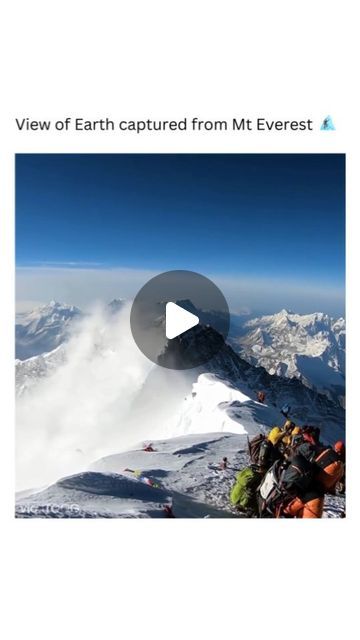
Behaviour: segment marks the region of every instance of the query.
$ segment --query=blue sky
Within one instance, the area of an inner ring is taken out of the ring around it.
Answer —
[[[110,269],[117,268],[156,272],[171,269],[188,269],[225,279],[271,280],[287,288],[301,288],[306,299],[306,290],[322,289],[341,297],[344,277],[345,166],[343,155],[272,154],[180,155],[89,155],[26,154],[16,156],[16,263],[21,267]]]

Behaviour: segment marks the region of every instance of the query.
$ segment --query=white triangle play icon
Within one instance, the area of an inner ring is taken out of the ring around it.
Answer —
[[[167,339],[172,339],[191,329],[199,323],[199,318],[193,314],[172,302],[168,302],[166,305],[166,335]]]

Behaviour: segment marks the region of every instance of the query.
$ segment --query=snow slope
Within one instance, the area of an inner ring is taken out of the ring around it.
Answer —
[[[19,397],[33,388],[41,379],[45,379],[57,370],[60,366],[66,362],[66,352],[64,345],[60,345],[52,351],[48,353],[44,353],[24,360],[15,359],[15,375],[16,395]]]
[[[260,431],[265,432],[273,425],[283,421],[283,417],[277,409],[260,403],[251,398],[229,381],[213,374],[201,374],[192,386],[192,391],[185,399],[175,417],[172,429],[174,435],[214,432],[230,432],[242,435],[254,435]]]
[[[247,443],[245,435],[226,433],[206,433],[199,435],[191,435],[152,442],[153,452],[145,452],[142,446],[135,449],[98,460],[87,471],[65,478],[42,490],[19,494],[16,503],[16,516],[22,518],[32,517],[53,518],[145,518],[168,517],[164,507],[171,507],[174,517],[203,518],[245,517],[230,507],[228,496],[237,471],[248,464],[246,449]],[[326,499],[325,517],[340,517],[345,508],[344,497],[337,496]],[[220,463],[225,455],[228,459],[227,469],[221,469]]]

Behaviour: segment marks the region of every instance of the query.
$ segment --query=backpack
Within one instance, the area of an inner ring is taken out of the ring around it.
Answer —
[[[266,439],[261,443],[258,460],[258,465],[262,470],[267,470],[273,465],[275,461],[281,458],[281,455],[279,446],[274,446],[270,440]]]
[[[267,472],[262,481],[258,490],[258,509],[260,518],[269,517],[277,517],[280,515],[281,509],[285,501],[288,502],[289,500],[286,493],[284,493],[281,483],[283,469],[281,465],[281,460],[277,460]]]
[[[322,488],[331,493],[335,491],[336,484],[344,476],[344,466],[338,455],[330,446],[322,450],[317,456],[314,461],[317,472],[316,479]]]
[[[251,463],[256,465],[258,464],[260,451],[261,446],[265,439],[265,435],[261,433],[253,437],[250,441],[248,438],[248,451]]]
[[[332,447],[325,447],[315,458],[314,461],[319,468],[324,470],[331,464],[335,462],[339,461],[339,457]]]
[[[256,510],[256,491],[262,479],[262,474],[257,470],[255,466],[249,466],[239,472],[236,477],[236,481],[230,492],[230,501],[232,505],[243,510],[249,510],[247,509]]]
[[[294,456],[289,465],[285,470],[282,477],[282,486],[287,492],[294,495],[305,492],[310,486],[314,479],[316,471],[315,466],[299,453]]]

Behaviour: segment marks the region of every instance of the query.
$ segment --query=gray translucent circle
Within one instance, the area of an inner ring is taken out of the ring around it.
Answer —
[[[132,335],[138,347],[146,357],[154,363],[170,369],[180,370],[193,368],[204,364],[209,360],[223,347],[228,335],[230,321],[229,310],[226,300],[219,288],[209,279],[197,273],[183,270],[176,270],[162,273],[148,281],[136,295],[131,309],[130,320]],[[199,324],[172,340],[166,339],[165,326],[165,311],[167,302],[173,302],[199,317]]]

